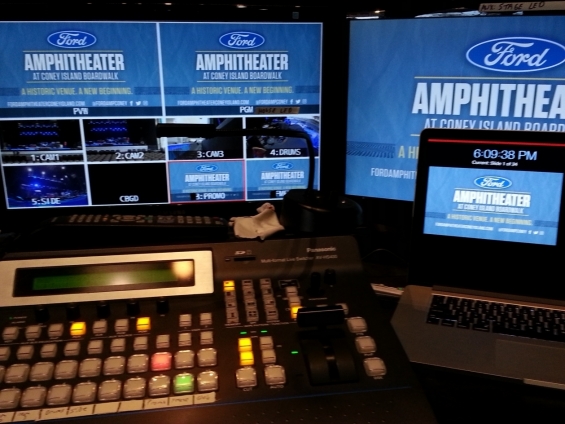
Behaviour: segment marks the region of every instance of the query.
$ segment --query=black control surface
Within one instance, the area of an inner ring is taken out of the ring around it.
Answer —
[[[407,360],[392,330],[375,309],[375,299],[369,284],[364,280],[355,241],[347,236],[322,238],[224,243],[154,248],[155,252],[187,250],[212,250],[214,265],[214,294],[113,300],[110,292],[106,301],[43,305],[39,297],[36,306],[1,308],[0,313],[0,362],[2,377],[0,385],[0,422],[46,419],[104,423],[123,423],[143,420],[148,423],[303,422],[404,422],[432,423],[434,418],[413,376]],[[135,251],[72,252],[72,256],[135,253]],[[64,251],[51,256],[65,257]]]

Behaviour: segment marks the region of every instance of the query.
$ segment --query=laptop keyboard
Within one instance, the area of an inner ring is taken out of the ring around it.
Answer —
[[[487,301],[448,296],[434,295],[430,307],[427,318],[427,323],[445,326],[478,331],[498,333],[525,337],[565,342],[565,311],[533,307],[522,305]]]

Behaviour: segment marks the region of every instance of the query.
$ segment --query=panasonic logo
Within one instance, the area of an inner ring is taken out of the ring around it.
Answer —
[[[508,179],[503,177],[491,176],[485,176],[474,179],[474,184],[480,188],[493,189],[503,189],[508,188],[512,185],[512,181]]]
[[[555,67],[565,62],[565,46],[549,40],[527,37],[510,37],[490,40],[477,44],[469,49],[466,54],[467,60],[474,65],[481,68],[499,72],[511,72],[515,73],[539,71]]]
[[[226,47],[234,49],[240,49],[240,50],[257,48],[265,43],[265,38],[259,34],[251,32],[240,31],[236,32],[232,32],[222,35],[219,39],[220,44]]]
[[[219,168],[215,165],[200,165],[196,167],[196,169],[198,172],[202,172],[207,173],[216,171]]]
[[[64,48],[69,49],[77,49],[89,47],[93,45],[97,42],[97,38],[92,34],[82,31],[70,31],[60,31],[50,34],[47,38],[47,42],[56,47]]]
[[[331,246],[333,247],[317,248],[308,248],[305,250],[309,253],[331,252],[333,252],[337,251],[336,247],[335,247]]]
[[[272,165],[272,167],[273,169],[278,170],[288,170],[293,168],[293,167],[292,163],[286,162],[278,162]]]

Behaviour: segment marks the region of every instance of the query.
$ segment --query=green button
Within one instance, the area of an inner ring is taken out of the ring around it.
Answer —
[[[192,374],[188,373],[184,373],[175,376],[174,383],[174,394],[192,393],[194,390],[194,378]]]

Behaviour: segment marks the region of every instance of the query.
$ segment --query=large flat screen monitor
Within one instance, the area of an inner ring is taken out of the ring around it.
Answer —
[[[346,193],[364,197],[413,201],[420,133],[425,128],[445,128],[553,131],[565,132],[565,35],[563,31],[565,16],[477,16],[471,17],[355,20],[350,23],[349,85],[347,126]]]
[[[211,124],[220,129],[280,128],[306,131],[313,141],[316,158],[320,153],[322,41],[323,22],[292,20],[290,16],[285,22],[160,20],[128,21],[56,21],[0,21],[0,39],[8,41],[0,53],[0,152],[4,198],[0,200],[8,211],[55,208],[63,214],[73,208],[139,205],[172,205],[192,203],[265,201],[282,198],[289,189],[306,187],[308,176],[308,153],[305,140],[275,136],[198,138],[193,136],[157,137],[156,125],[160,123]],[[319,186],[318,170],[314,185]]]

